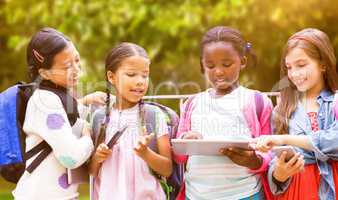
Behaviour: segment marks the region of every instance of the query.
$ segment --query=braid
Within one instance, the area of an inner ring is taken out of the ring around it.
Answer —
[[[105,123],[107,124],[109,122],[110,112],[110,84],[111,83],[107,82],[106,91],[106,95],[107,95],[106,100],[106,104],[105,117],[106,115]]]
[[[99,134],[95,141],[95,149],[97,148],[99,144],[100,144],[105,141],[105,136],[107,127],[110,120],[110,85],[108,81],[107,80],[106,93],[107,97],[106,98],[106,102],[105,117],[104,121],[101,123],[100,128]]]

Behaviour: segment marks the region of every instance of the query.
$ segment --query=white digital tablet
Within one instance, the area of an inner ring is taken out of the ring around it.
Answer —
[[[172,139],[171,141],[173,149],[176,154],[185,155],[221,155],[219,151],[221,148],[225,148],[236,147],[248,150],[253,150],[253,148],[251,148],[249,144],[249,140],[244,139],[238,140],[220,139],[214,140],[216,139],[202,139],[198,140],[190,139]]]

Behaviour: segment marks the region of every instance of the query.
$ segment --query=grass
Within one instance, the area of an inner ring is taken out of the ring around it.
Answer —
[[[0,199],[3,200],[12,200],[13,198],[11,191],[15,188],[15,184],[12,184],[7,182],[1,178],[0,179]],[[79,200],[89,200],[89,185],[87,184],[83,184],[82,186],[81,184],[79,188],[80,196]]]

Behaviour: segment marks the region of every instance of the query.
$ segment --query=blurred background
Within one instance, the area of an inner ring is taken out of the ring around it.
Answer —
[[[304,28],[311,27],[318,28],[327,33],[336,51],[338,50],[338,12],[338,1],[330,0],[223,0],[101,0],[0,0],[0,91],[21,80],[28,81],[25,56],[27,44],[31,36],[41,28],[47,26],[55,28],[67,35],[73,41],[80,53],[83,71],[80,87],[83,94],[97,90],[104,90],[104,60],[109,49],[120,42],[126,41],[137,43],[146,49],[151,58],[151,85],[148,93],[152,95],[175,94],[187,94],[199,92],[207,87],[203,76],[200,72],[199,59],[199,43],[204,33],[210,28],[217,25],[231,26],[240,30],[248,42],[252,43],[254,49],[258,57],[258,66],[246,68],[241,74],[241,83],[248,87],[268,92],[279,81],[279,65],[281,50],[288,37],[294,33]],[[14,186],[6,183],[0,179],[0,199],[11,199],[10,192]],[[164,100],[160,102],[177,109],[177,102],[170,100]],[[81,199],[87,199],[86,186],[82,188]]]

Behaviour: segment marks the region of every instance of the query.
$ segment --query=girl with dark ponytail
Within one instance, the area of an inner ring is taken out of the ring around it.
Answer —
[[[80,57],[78,52],[73,43],[62,33],[52,28],[43,28],[34,35],[28,45],[27,50],[27,61],[29,73],[31,80],[36,83],[36,88],[29,99],[27,105],[26,113],[23,125],[23,130],[26,135],[25,143],[27,152],[40,146],[44,146],[37,157],[34,156],[26,161],[27,167],[36,162],[41,155],[46,155],[32,172],[27,168],[19,180],[13,193],[15,199],[19,200],[72,199],[78,199],[77,184],[68,183],[67,170],[76,168],[82,165],[89,157],[94,148],[91,138],[91,130],[88,123],[84,120],[80,118],[82,108],[81,103],[99,103],[101,98],[105,95],[98,93],[87,96],[81,100],[77,100],[72,96],[78,82],[80,69]]]

